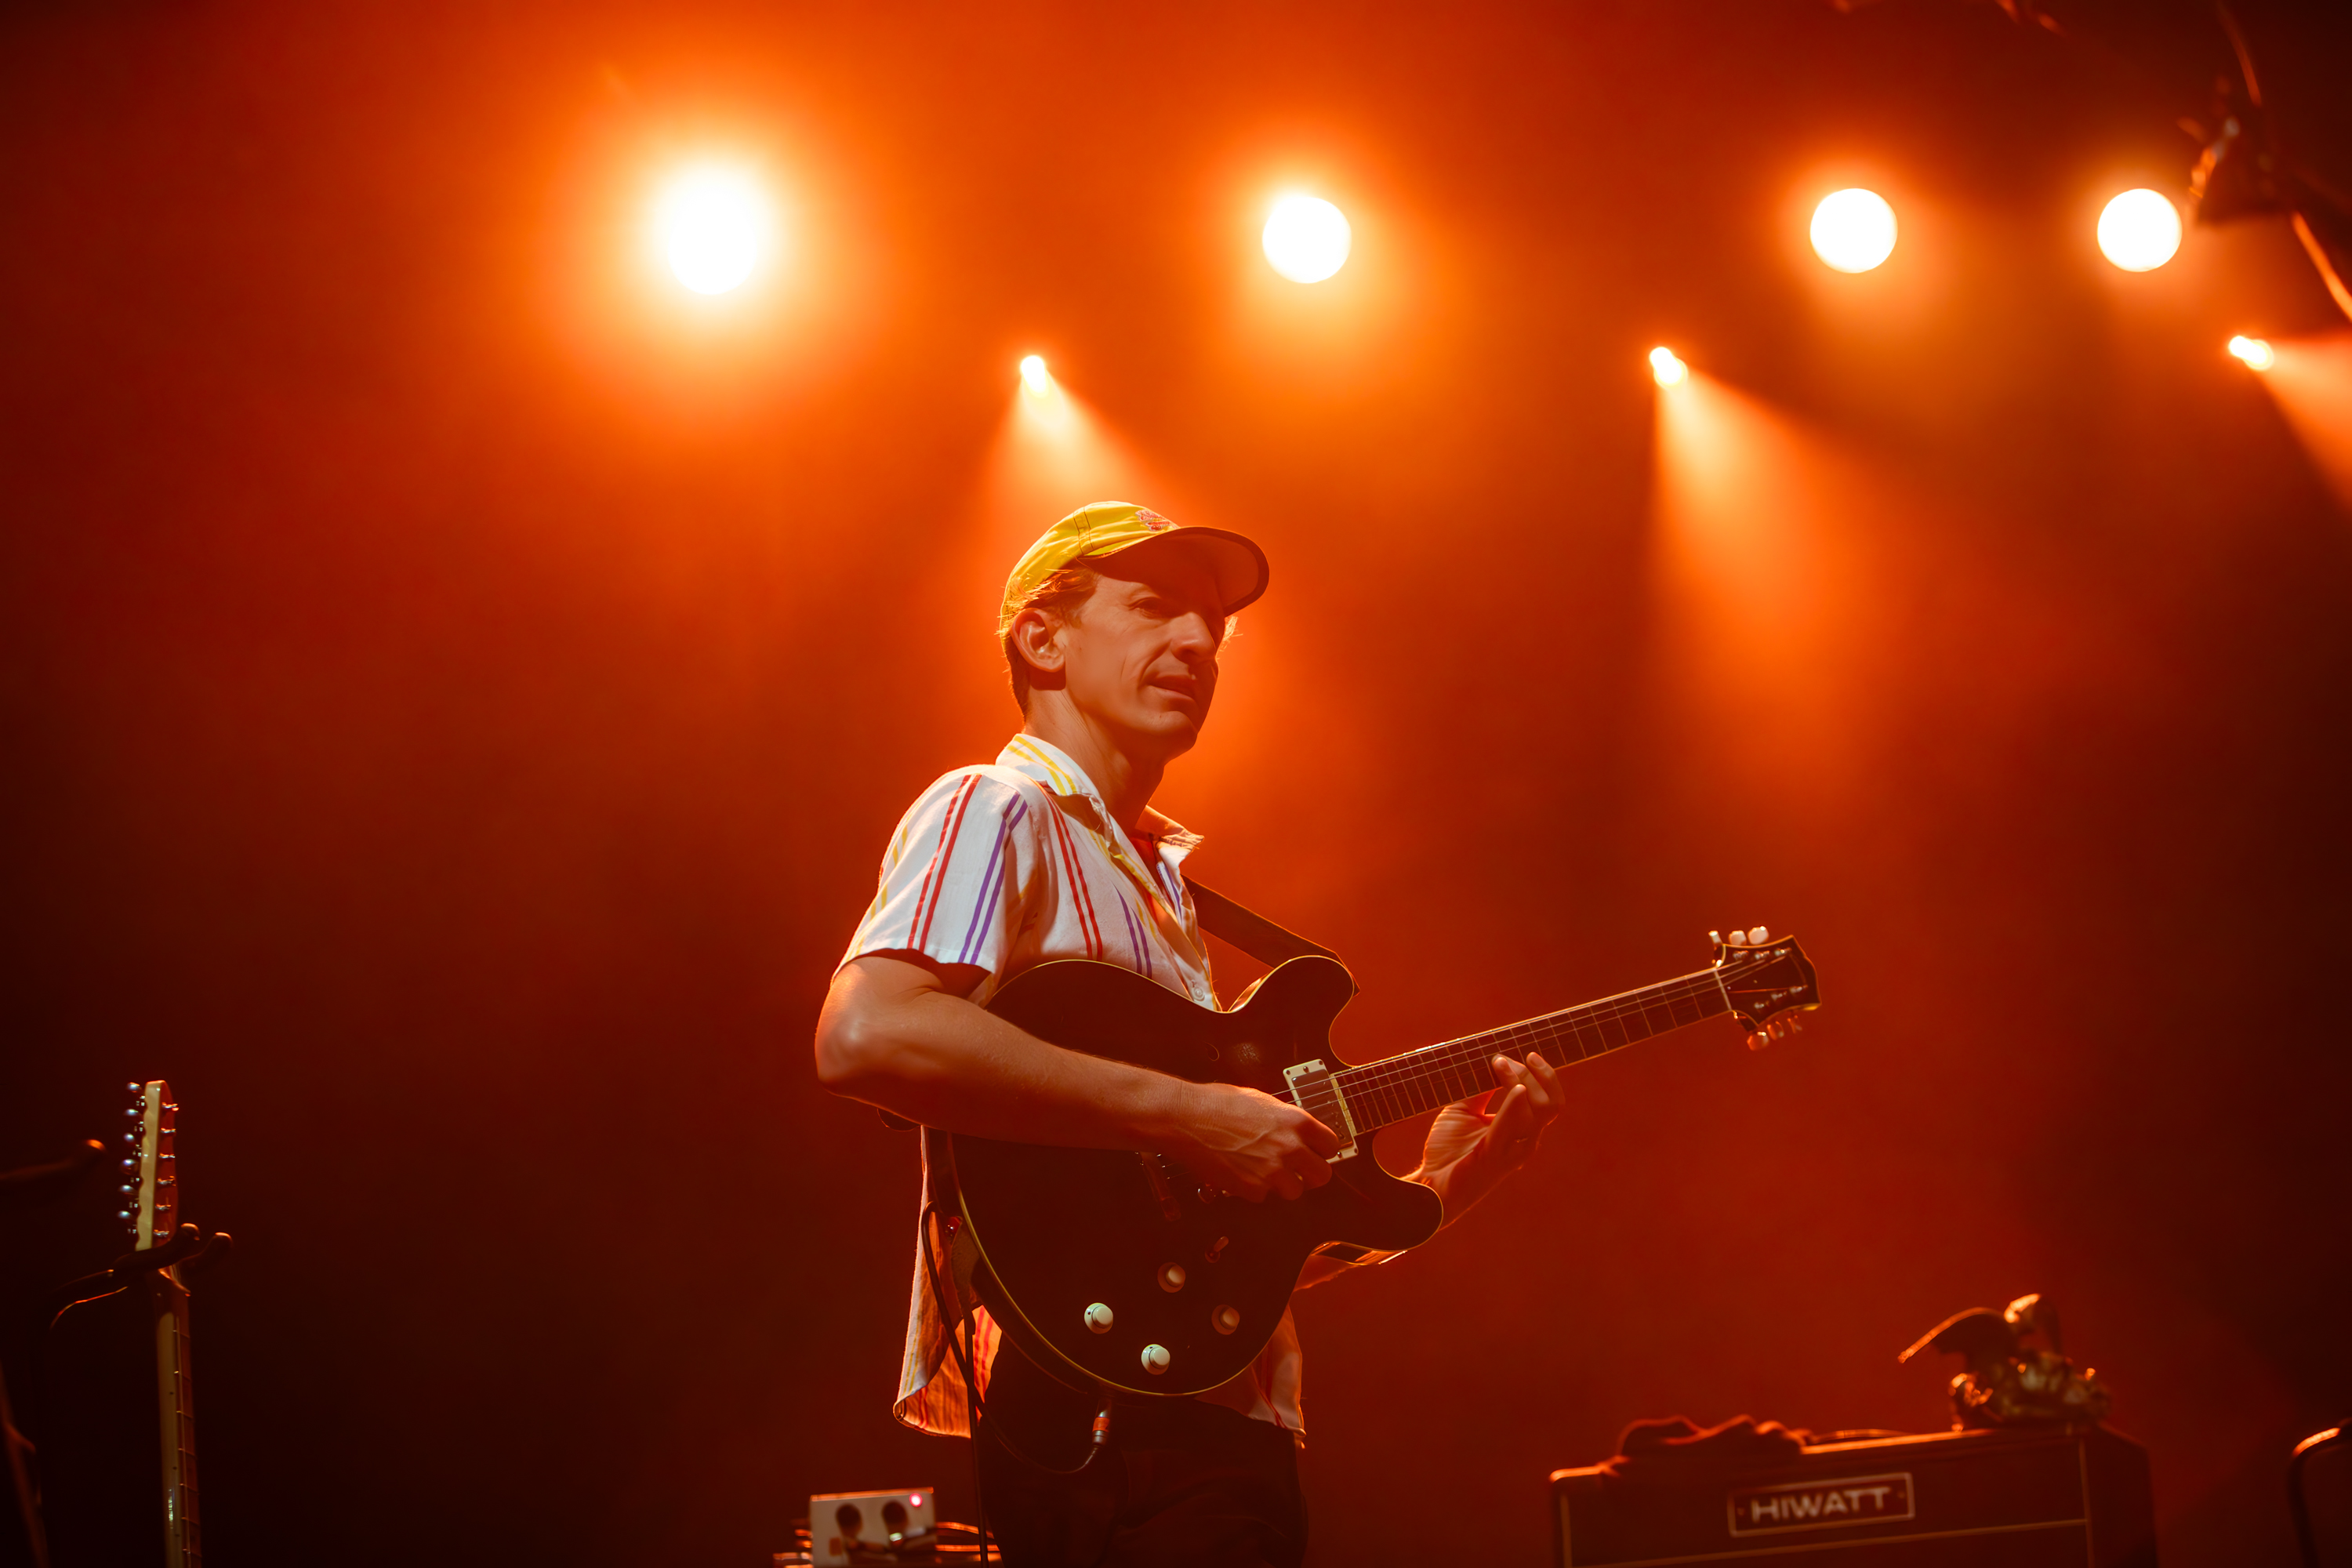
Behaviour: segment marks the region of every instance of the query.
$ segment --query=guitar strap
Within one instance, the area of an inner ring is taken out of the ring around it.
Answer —
[[[1200,927],[1249,956],[1272,967],[1302,956],[1318,956],[1337,960],[1338,954],[1289,931],[1221,893],[1188,878],[1185,882],[1192,895]]]

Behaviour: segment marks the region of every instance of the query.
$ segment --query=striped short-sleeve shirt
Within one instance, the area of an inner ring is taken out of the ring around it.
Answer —
[[[880,953],[918,953],[940,964],[975,965],[987,973],[971,999],[982,1003],[1023,970],[1050,960],[1087,959],[1121,964],[1207,1007],[1218,1006],[1207,952],[1181,867],[1200,838],[1149,811],[1141,826],[1155,853],[1143,855],[1112,818],[1093,782],[1066,753],[1034,736],[1018,735],[992,764],[956,769],[927,788],[901,820],[883,860],[877,890],[842,961]],[[948,1349],[953,1323],[936,1307],[925,1269],[919,1232],[901,1382],[893,1414],[927,1432],[965,1435],[962,1376]],[[1202,1397],[1298,1432],[1301,1365],[1294,1323],[1287,1312],[1265,1352],[1242,1378]],[[983,1392],[1000,1335],[983,1308],[976,1308],[976,1373]],[[927,1133],[924,1212],[929,1213],[931,1180]]]

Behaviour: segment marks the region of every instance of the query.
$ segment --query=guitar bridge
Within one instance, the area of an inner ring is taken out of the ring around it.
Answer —
[[[1358,1152],[1358,1133],[1344,1096],[1328,1067],[1320,1058],[1291,1066],[1284,1071],[1294,1102],[1332,1130],[1340,1141],[1340,1146],[1334,1162],[1353,1157]]]

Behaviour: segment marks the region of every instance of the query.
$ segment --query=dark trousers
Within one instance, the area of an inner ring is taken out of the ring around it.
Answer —
[[[1053,1475],[1015,1456],[1007,1444],[1039,1465],[1063,1468],[1077,1464],[1087,1449],[1097,1399],[1055,1382],[1005,1341],[992,1368],[977,1452],[988,1522],[1007,1564],[1030,1568],[1295,1568],[1305,1556],[1307,1520],[1292,1434],[1225,1408],[1192,1400],[1138,1400],[1118,1405],[1108,1447],[1076,1476]]]

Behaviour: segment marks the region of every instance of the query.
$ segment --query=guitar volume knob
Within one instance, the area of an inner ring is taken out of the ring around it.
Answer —
[[[1170,1262],[1163,1265],[1159,1273],[1158,1281],[1163,1291],[1173,1293],[1182,1289],[1188,1275],[1181,1264]]]
[[[1087,1308],[1084,1314],[1085,1326],[1097,1334],[1108,1333],[1114,1325],[1115,1316],[1112,1309],[1107,1303],[1096,1302]]]
[[[1166,1347],[1155,1343],[1147,1345],[1141,1352],[1140,1360],[1145,1371],[1154,1376],[1163,1375],[1168,1370],[1172,1358]]]
[[[1212,1325],[1219,1334],[1230,1335],[1237,1330],[1242,1317],[1237,1310],[1230,1305],[1219,1305],[1212,1314]]]

